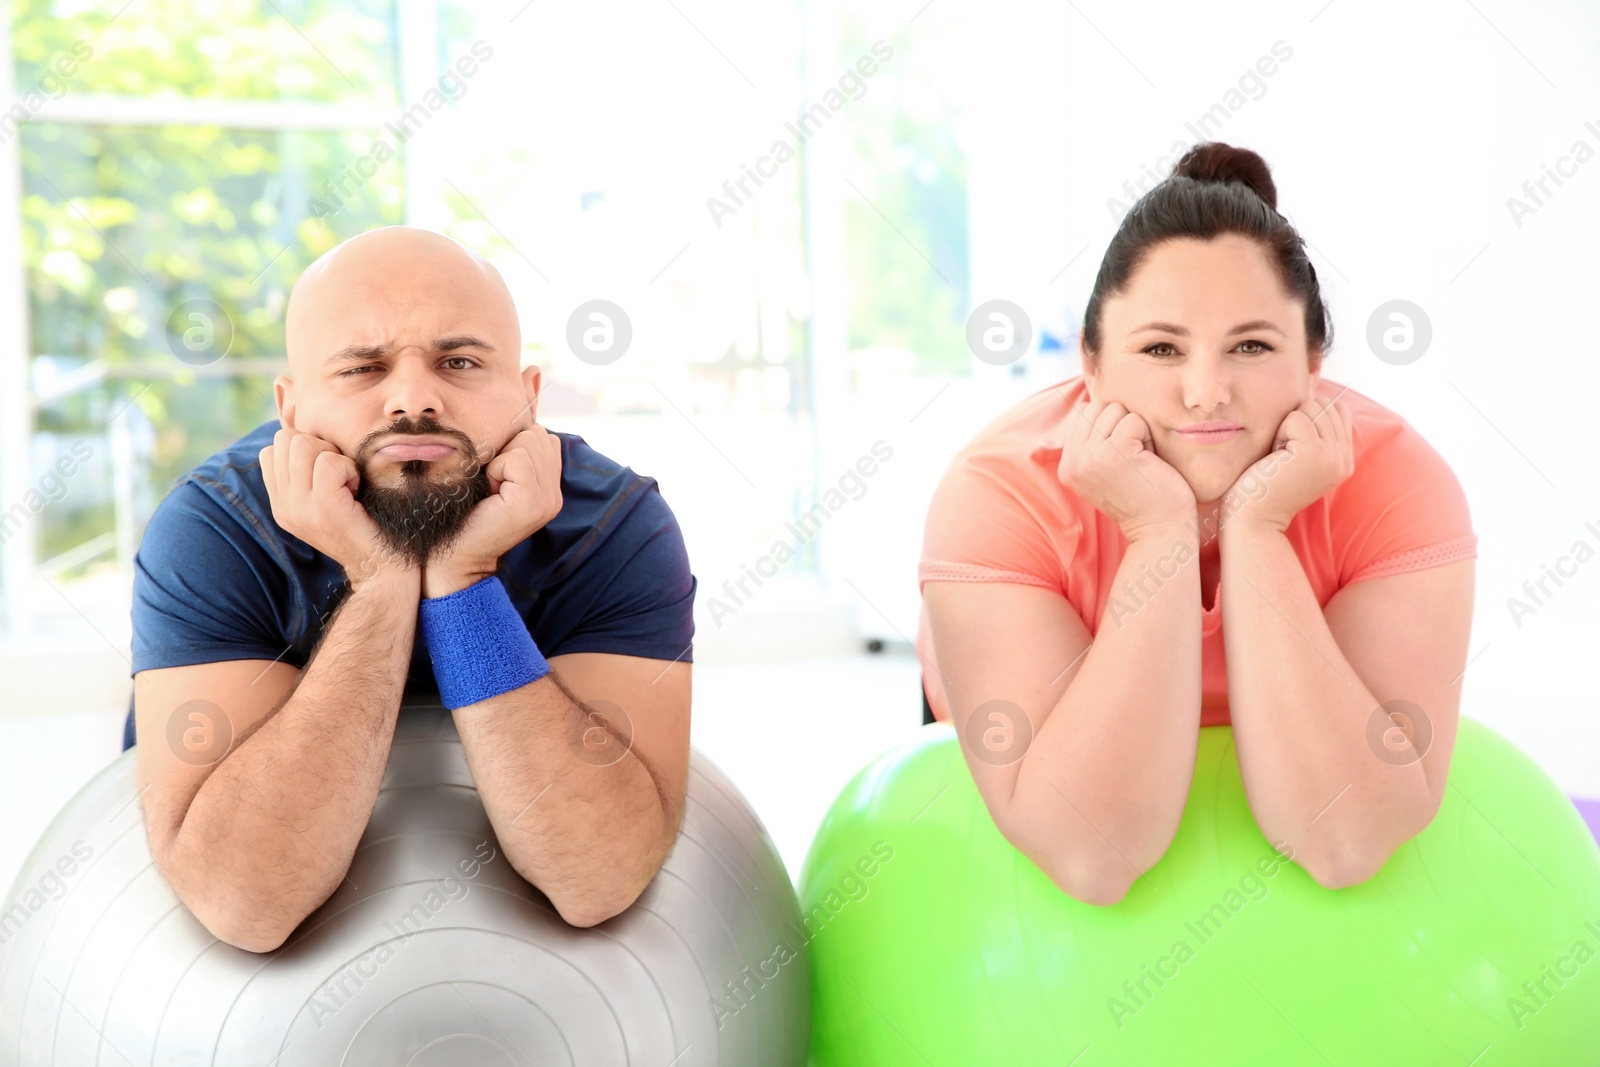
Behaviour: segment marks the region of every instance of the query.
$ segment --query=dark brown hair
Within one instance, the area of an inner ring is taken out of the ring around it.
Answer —
[[[1226,233],[1238,234],[1257,241],[1269,255],[1284,290],[1303,305],[1306,342],[1313,369],[1332,344],[1332,327],[1315,271],[1306,254],[1304,243],[1294,227],[1276,210],[1277,192],[1266,162],[1255,151],[1209,141],[1191,148],[1175,165],[1172,174],[1142,196],[1123,219],[1104,256],[1085,313],[1082,340],[1091,366],[1098,363],[1102,342],[1102,305],[1104,300],[1119,294],[1156,245],[1178,237],[1208,240]]]

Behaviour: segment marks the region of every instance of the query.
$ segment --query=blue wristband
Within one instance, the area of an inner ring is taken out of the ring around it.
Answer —
[[[442,704],[451,711],[513,690],[545,676],[550,669],[498,578],[492,575],[447,596],[421,599],[419,611],[420,629],[431,660]]]

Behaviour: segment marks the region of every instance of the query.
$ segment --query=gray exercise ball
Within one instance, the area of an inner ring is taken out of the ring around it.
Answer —
[[[632,908],[592,928],[573,928],[506,861],[476,790],[451,715],[434,701],[410,701],[401,711],[380,794],[345,881],[280,949],[254,954],[217,940],[185,908],[152,863],[137,795],[136,748],[121,755],[69,801],[32,851],[0,911],[0,1064],[22,1067],[113,1065],[252,1067],[516,1067],[670,1067],[706,1065],[803,1067],[810,1036],[810,974],[797,898],[781,860],[750,804],[707,758],[692,752],[685,822],[665,865]]]

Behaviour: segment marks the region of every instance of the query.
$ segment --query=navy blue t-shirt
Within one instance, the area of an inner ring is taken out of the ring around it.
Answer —
[[[275,524],[257,453],[272,442],[281,423],[274,418],[216,454],[180,479],[151,516],[134,561],[131,671],[241,659],[279,660],[304,668],[346,582],[340,564]],[[545,526],[502,556],[496,573],[544,656],[593,651],[692,663],[693,603],[697,587],[680,530],[655,481],[598,453],[578,435],[551,431],[562,442],[561,511]],[[418,630],[405,690],[406,694],[437,691],[430,660]],[[123,749],[133,744],[132,700]]]

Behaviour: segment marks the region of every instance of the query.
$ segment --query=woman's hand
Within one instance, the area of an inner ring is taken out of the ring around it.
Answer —
[[[1194,522],[1198,508],[1192,489],[1182,475],[1154,453],[1149,426],[1141,416],[1128,410],[1120,402],[1092,401],[1076,405],[1068,418],[1062,446],[1041,446],[1032,452],[1033,461],[1056,464],[1058,479],[1081,498],[1116,521],[1129,541],[1158,526]]]
[[[1297,513],[1338,485],[1355,470],[1348,411],[1340,401],[1313,397],[1288,413],[1277,430],[1272,451],[1245,470],[1230,489],[1246,501],[1228,521],[1244,520],[1262,523],[1283,532]],[[1268,488],[1253,499],[1240,488],[1256,481]]]

